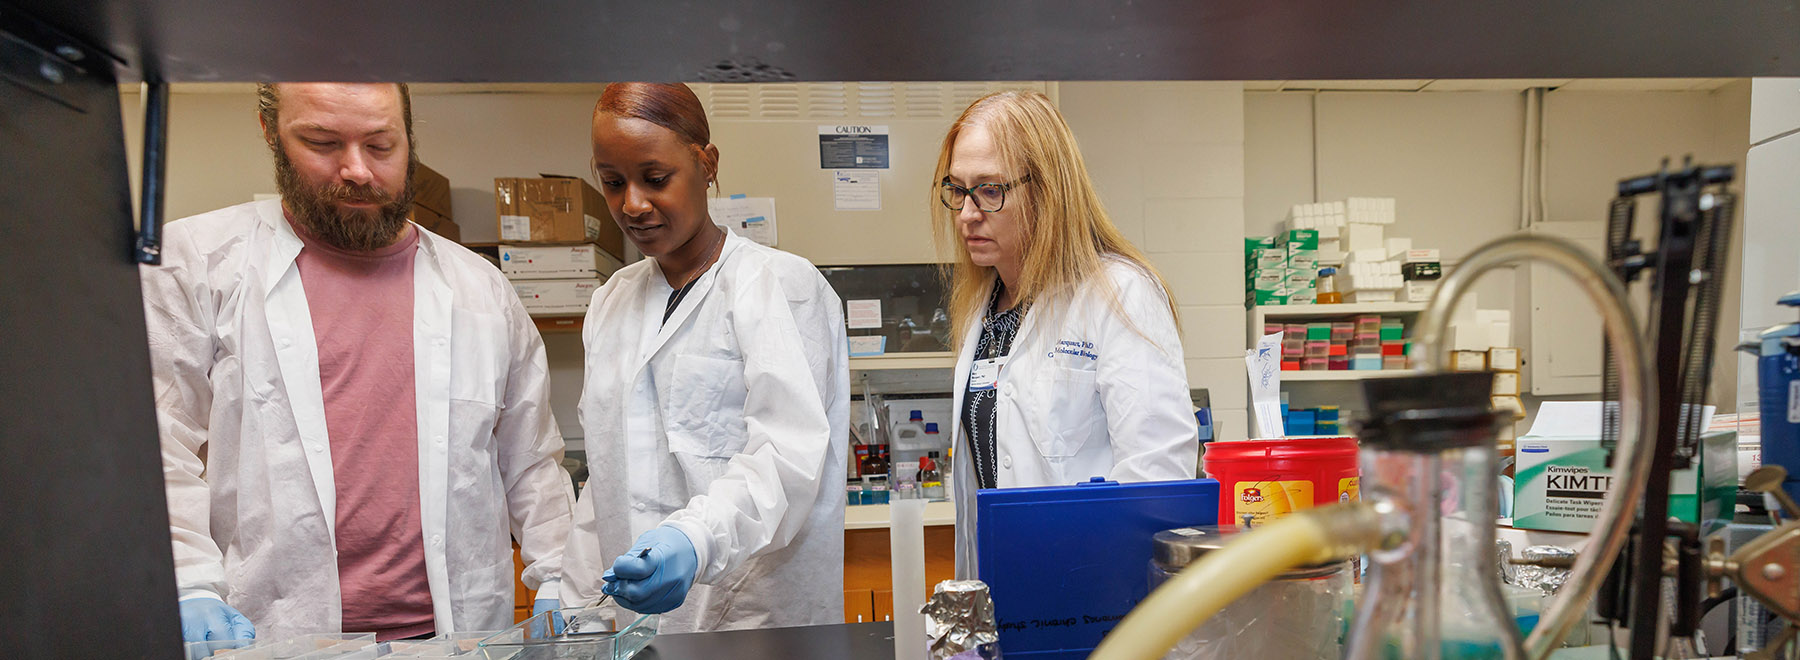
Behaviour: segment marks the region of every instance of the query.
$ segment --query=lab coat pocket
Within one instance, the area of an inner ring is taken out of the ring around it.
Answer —
[[[507,381],[510,341],[503,319],[497,315],[456,308],[453,312],[449,352],[426,350],[417,354],[422,357],[444,360],[449,367],[451,385],[449,394],[452,399],[485,403],[492,405],[503,400],[502,393]]]
[[[1046,458],[1066,458],[1075,455],[1098,435],[1103,435],[1106,427],[1104,414],[1099,403],[1096,371],[1092,369],[1076,369],[1059,366],[1051,366],[1047,375],[1049,388],[1047,416],[1048,433],[1035,436],[1039,450]]]
[[[664,410],[666,430],[671,451],[697,456],[727,459],[743,450],[746,443],[744,409],[747,394],[744,373],[744,362],[740,359],[722,359],[691,355],[680,355],[675,358],[673,376],[669,389],[669,401]]]

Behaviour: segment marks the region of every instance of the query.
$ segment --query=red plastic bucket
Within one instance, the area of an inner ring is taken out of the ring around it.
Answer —
[[[1297,510],[1359,498],[1358,444],[1354,437],[1331,437],[1211,442],[1205,447],[1204,464],[1207,475],[1220,481],[1219,524],[1259,525]]]

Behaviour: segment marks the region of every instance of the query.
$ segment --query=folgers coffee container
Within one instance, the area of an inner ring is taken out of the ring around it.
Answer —
[[[1359,475],[1356,438],[1351,437],[1331,437],[1217,442],[1205,444],[1204,465],[1207,476],[1220,481],[1219,522],[1254,527],[1297,510],[1359,499]]]

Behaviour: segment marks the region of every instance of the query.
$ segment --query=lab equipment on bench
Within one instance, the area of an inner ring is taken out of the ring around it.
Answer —
[[[564,659],[627,660],[649,645],[657,633],[658,615],[646,614],[629,621],[616,618],[617,609],[593,607],[589,608],[566,608],[537,615],[481,641],[478,646],[485,660],[557,660]]]
[[[1149,591],[1144,575],[1152,557],[1153,536],[1166,529],[1217,524],[1219,483],[1212,479],[1119,483],[1098,478],[1072,486],[980,490],[976,494],[978,575],[990,590],[1001,641],[1009,658],[1084,658]]]
[[[1732,179],[1731,167],[1684,166],[1671,172],[1666,165],[1657,174],[1620,181],[1609,227],[1607,261],[1604,265],[1567,240],[1520,234],[1495,241],[1471,253],[1441,284],[1420,318],[1414,358],[1424,375],[1364,382],[1370,411],[1361,424],[1363,501],[1303,511],[1244,535],[1176,576],[1142,603],[1094,653],[1096,660],[1160,657],[1187,631],[1259,584],[1292,567],[1367,551],[1371,565],[1345,653],[1348,658],[1545,658],[1594,603],[1600,617],[1629,623],[1632,658],[1652,658],[1661,636],[1676,650],[1692,645],[1703,586],[1715,592],[1724,576],[1791,621],[1800,619],[1793,579],[1800,574],[1800,522],[1786,523],[1728,556],[1695,525],[1667,520],[1669,475],[1698,455],[1702,425],[1698,406],[1709,377],[1720,278],[1729,242],[1732,196],[1721,187]],[[1603,439],[1617,470],[1586,546],[1577,553],[1568,580],[1535,628],[1522,640],[1501,592],[1494,545],[1496,431],[1504,418],[1483,395],[1490,383],[1487,373],[1446,373],[1450,313],[1479,276],[1526,261],[1540,262],[1570,276],[1602,316],[1607,357],[1604,390]],[[1631,229],[1635,196],[1661,193],[1660,240],[1653,250],[1644,250]],[[1640,326],[1624,284],[1654,270],[1648,326]],[[1768,466],[1746,479],[1746,487],[1779,491],[1780,467]],[[1676,577],[1673,600],[1664,595],[1664,576]],[[1776,649],[1800,631],[1790,626]],[[1629,562],[1620,558],[1630,538]]]

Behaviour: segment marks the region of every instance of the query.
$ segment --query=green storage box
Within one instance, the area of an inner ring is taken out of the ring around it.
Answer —
[[[1319,246],[1319,235],[1318,230],[1310,229],[1296,229],[1285,232],[1282,236],[1280,242],[1291,249],[1296,248],[1311,250],[1317,250]]]

